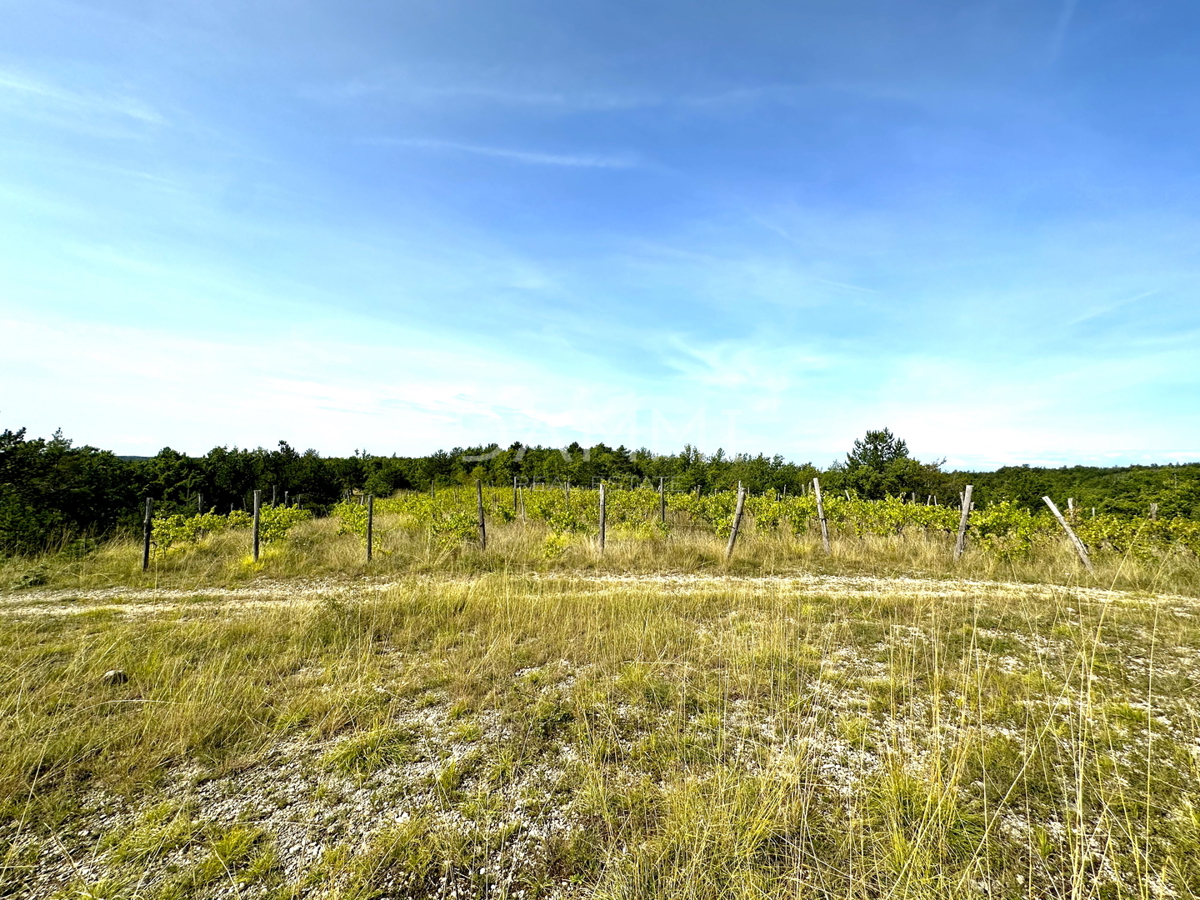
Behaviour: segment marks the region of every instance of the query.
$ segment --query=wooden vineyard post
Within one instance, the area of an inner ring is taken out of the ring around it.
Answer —
[[[601,552],[604,552],[606,544],[606,496],[605,483],[602,481],[600,485],[599,500],[600,507],[599,512],[599,543]]]
[[[366,499],[367,511],[366,538],[366,558],[369,563],[372,559],[373,555],[373,495],[369,494]]]
[[[272,494],[271,505],[273,509],[276,505],[277,491],[277,486],[272,484]]]
[[[570,498],[570,480],[566,478],[564,485],[564,498],[569,510]]]
[[[1043,500],[1047,505],[1072,542],[1080,558],[1088,572],[1094,575],[1095,571],[1090,561],[1086,547],[1078,537],[1062,514],[1054,503],[1048,496],[1043,496]]]
[[[486,550],[487,542],[482,489],[482,482],[477,480],[477,510],[478,530],[480,546],[481,550]]]
[[[823,503],[819,479],[815,476],[812,483],[816,502],[816,506],[821,530],[823,546],[826,553],[831,553],[831,548],[827,523]]]
[[[659,487],[660,522],[665,524],[666,520],[665,478],[660,475]]]
[[[261,490],[254,490],[253,495],[253,559],[256,563],[259,559],[260,541],[260,516],[261,494]]]
[[[963,505],[955,547],[954,555],[954,559],[958,560],[964,552],[966,535],[971,507],[971,501],[973,486],[967,485],[964,492],[961,496]]]
[[[203,514],[203,504],[202,500],[203,496],[201,492],[198,492],[197,497],[197,515]]]
[[[149,567],[152,532],[153,502],[151,498],[147,498],[145,503],[144,524],[144,532],[142,568],[145,572]]]
[[[518,491],[517,476],[513,476],[513,508],[514,520],[518,512]]]
[[[731,532],[725,555],[726,562],[731,559],[740,528],[741,523],[744,511],[745,495],[745,489],[739,481],[737,496],[737,500]]]

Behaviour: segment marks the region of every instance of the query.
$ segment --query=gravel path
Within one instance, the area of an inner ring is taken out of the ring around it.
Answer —
[[[499,578],[534,584],[542,583],[591,589],[606,586],[625,589],[650,588],[670,592],[723,589],[809,594],[867,595],[898,593],[920,596],[961,597],[971,595],[1001,595],[1085,598],[1102,602],[1174,604],[1189,610],[1200,604],[1200,597],[1059,585],[946,579],[799,574],[793,575],[740,576],[711,574],[670,574],[527,573],[514,575],[444,576],[411,576],[403,578],[310,578],[281,581],[261,580],[239,587],[200,588],[146,588],[34,589],[0,593],[0,616],[70,615],[105,610],[131,615],[149,615],[212,605],[241,610],[278,606],[306,606],[329,598],[352,599],[394,591],[446,584],[465,584]]]

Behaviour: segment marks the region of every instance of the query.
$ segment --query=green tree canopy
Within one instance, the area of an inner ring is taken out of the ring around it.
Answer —
[[[942,476],[939,462],[923,463],[911,457],[905,441],[896,437],[888,428],[878,430],[868,430],[863,438],[855,441],[842,469],[843,474],[842,485],[865,499],[877,499],[896,494],[918,494],[922,500],[929,495],[938,493]]]
[[[846,468],[851,471],[864,467],[883,474],[896,460],[910,459],[906,442],[894,436],[888,428],[878,430],[868,430],[864,438],[855,441],[851,452],[847,454]]]

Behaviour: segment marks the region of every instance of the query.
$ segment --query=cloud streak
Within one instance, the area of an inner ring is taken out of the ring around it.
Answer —
[[[1054,30],[1051,46],[1051,63],[1056,62],[1061,55],[1067,31],[1074,16],[1077,0],[1064,0],[1062,9]]]
[[[68,90],[12,70],[0,70],[0,97],[5,93],[18,99],[36,98],[44,106],[50,106],[57,111],[127,118],[144,124],[160,126],[166,124],[166,118],[154,108],[138,99],[123,95],[100,95]]]
[[[482,104],[502,107],[538,109],[550,112],[616,112],[660,105],[668,100],[664,94],[648,91],[574,89],[554,90],[531,89],[516,83],[481,84],[468,72],[464,72],[458,83],[448,83],[444,72],[436,75],[405,72],[384,72],[345,80],[305,85],[298,92],[302,98],[323,103],[355,103],[377,98],[414,105],[460,103],[467,105]],[[562,81],[558,74],[547,74],[540,80]]]
[[[388,139],[386,143],[415,149],[440,150],[489,157],[523,164],[575,168],[626,169],[640,166],[640,161],[634,155],[625,153],[615,154],[602,154],[550,153],[432,139]]]

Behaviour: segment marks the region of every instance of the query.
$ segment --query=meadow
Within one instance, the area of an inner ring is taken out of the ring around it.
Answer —
[[[981,509],[962,560],[952,554],[958,510],[886,501],[868,510],[830,497],[831,553],[805,510],[810,498],[754,498],[732,559],[726,560],[729,499],[677,498],[662,523],[653,491],[611,498],[608,541],[600,552],[590,492],[488,496],[488,549],[479,547],[471,490],[375,500],[374,559],[366,562],[359,503],[350,501],[328,518],[274,513],[259,561],[251,560],[244,521],[161,521],[147,572],[133,537],[1,564],[0,629],[6,674],[0,693],[0,896],[141,898],[282,897],[838,897],[1190,897],[1200,891],[1200,724],[1195,697],[1200,667],[1197,562],[1185,525],[1078,520],[1092,549],[1096,575],[1085,573],[1065,540],[1037,515]]]

